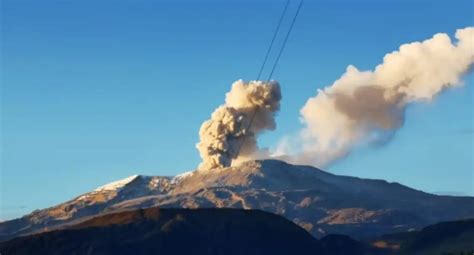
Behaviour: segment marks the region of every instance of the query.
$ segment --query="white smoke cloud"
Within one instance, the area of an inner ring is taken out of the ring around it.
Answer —
[[[356,146],[360,144],[371,144],[385,141],[389,139],[393,133],[403,126],[406,106],[412,103],[431,100],[443,90],[460,85],[462,75],[470,69],[474,61],[474,27],[457,30],[455,36],[458,41],[453,43],[447,34],[440,33],[425,41],[406,44],[400,46],[399,50],[386,55],[383,59],[383,63],[377,66],[374,71],[361,71],[352,65],[348,66],[346,72],[330,86],[318,91],[316,96],[309,99],[300,111],[304,127],[297,137],[284,138],[280,143],[274,155],[291,162],[323,166],[347,155]]]
[[[265,156],[266,152],[258,149],[256,137],[263,131],[275,129],[276,125],[274,117],[280,106],[281,95],[279,83],[273,81],[269,82],[257,81],[251,81],[247,83],[241,80],[237,80],[232,86],[231,90],[226,95],[225,104],[220,106],[212,113],[211,118],[203,123],[199,131],[200,141],[196,146],[203,160],[198,169],[205,170],[232,165],[230,164]],[[251,120],[253,124],[246,130]]]

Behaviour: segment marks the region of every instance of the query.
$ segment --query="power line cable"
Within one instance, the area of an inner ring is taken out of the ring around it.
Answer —
[[[273,66],[270,74],[267,80],[269,82],[273,74],[281,56],[292,30],[303,3],[303,0],[301,0],[298,6],[298,8],[292,21],[289,29],[286,35],[277,57]],[[244,136],[238,146],[237,151],[235,158],[237,158],[244,143],[246,138],[245,133],[250,129],[252,125],[258,110],[258,108],[256,108],[253,112],[248,125],[247,126],[244,130]],[[268,57],[268,55],[274,40],[281,24],[281,21],[286,11],[287,5],[288,7],[289,0],[288,0],[286,6],[285,4],[285,9],[279,22],[273,38],[264,61],[265,62]],[[259,73],[259,78],[263,67],[264,63]]]
[[[286,12],[288,8],[290,1],[291,0],[287,0],[283,11],[281,15],[277,24],[276,30],[275,30],[269,46],[265,55],[264,60],[261,66],[256,80],[259,80],[263,71],[265,65],[267,61],[276,38],[280,28]]]
[[[270,74],[267,80],[270,81],[271,78],[279,61],[281,56],[289,37],[295,23],[297,17],[301,9],[303,2],[303,0],[301,0],[298,6],[298,8],[290,26],[290,27],[283,42],[282,47],[281,47],[278,55],[272,69]]]

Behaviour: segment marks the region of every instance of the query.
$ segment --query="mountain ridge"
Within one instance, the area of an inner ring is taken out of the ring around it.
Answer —
[[[82,223],[65,229],[16,238],[7,242],[0,243],[0,252],[7,254],[151,254],[157,253],[162,254],[260,254],[266,253],[277,254],[288,254],[293,251],[299,254],[326,254],[320,242],[302,229],[286,219],[266,212],[255,210],[211,209],[173,209],[147,208],[95,217]]]
[[[414,231],[385,235],[372,240],[358,241],[345,235],[333,234],[327,235],[318,240],[299,226],[280,216],[260,210],[248,210],[224,208],[170,209],[152,207],[100,215],[59,229],[17,238],[4,242],[0,242],[0,253],[13,254],[147,254],[155,253],[178,254],[284,254],[357,255],[452,254],[472,254],[474,250],[474,219],[439,223],[425,227],[419,231]]]
[[[310,166],[297,166],[275,160],[247,161],[239,166],[211,170],[190,172],[173,177],[135,175],[112,183],[124,185],[109,185],[110,189],[95,190],[53,207],[35,211],[18,219],[0,223],[0,239],[7,239],[20,235],[44,231],[88,217],[110,212],[159,206],[163,208],[229,208],[258,209],[281,215],[301,226],[318,238],[331,233],[348,235],[361,239],[394,232],[407,231],[443,221],[474,217],[474,197],[461,197],[439,196],[412,189],[397,183],[390,183],[386,181],[335,175]]]

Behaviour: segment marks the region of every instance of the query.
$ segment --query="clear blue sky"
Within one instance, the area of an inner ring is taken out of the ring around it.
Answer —
[[[135,174],[158,175],[173,175],[195,168],[200,160],[195,147],[201,122],[209,117],[214,108],[222,103],[231,83],[238,79],[254,79],[285,1],[198,1],[92,0],[3,0],[1,13],[2,23],[2,98],[1,185],[0,218],[7,219],[62,202],[103,184]],[[371,69],[380,62],[385,54],[395,50],[403,43],[426,39],[438,32],[454,33],[456,29],[474,25],[471,0],[447,1],[314,1],[306,0],[274,77],[281,82],[283,93],[282,109],[277,118],[278,129],[261,137],[260,141],[263,146],[272,146],[285,134],[297,132],[300,127],[298,111],[309,96],[313,96],[317,89],[330,84],[343,73],[347,65],[352,64],[362,69]],[[394,181],[429,192],[442,192],[474,195],[473,162],[474,81],[472,75],[466,77],[464,87],[447,92],[432,103],[413,106],[408,109],[406,125],[386,147],[360,149],[346,160],[326,169],[334,173]],[[293,1],[290,11],[294,11],[297,2]]]

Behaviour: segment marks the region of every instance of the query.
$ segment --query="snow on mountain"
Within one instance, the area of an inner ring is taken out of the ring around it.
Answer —
[[[129,183],[136,179],[139,175],[133,175],[124,179],[116,181],[109,183],[94,190],[97,191],[114,190],[116,191],[122,188]]]
[[[179,174],[175,176],[171,179],[171,183],[174,184],[178,183],[179,182],[183,179],[188,177],[191,176],[197,172],[195,171],[187,171],[189,172],[185,172],[181,174]]]
[[[383,180],[374,180],[335,175],[310,166],[298,166],[275,160],[247,161],[238,166],[204,171],[193,171],[171,177],[134,175],[98,188],[77,198],[47,209],[37,210],[21,218],[0,223],[0,240],[24,234],[28,234],[56,228],[66,224],[100,214],[156,206],[164,208],[234,208],[257,209],[281,215],[301,226],[317,237],[332,233],[346,234],[358,238],[366,238],[388,233],[417,229],[427,225],[443,221],[474,217],[474,197],[439,196],[418,191],[397,183],[390,183]]]

